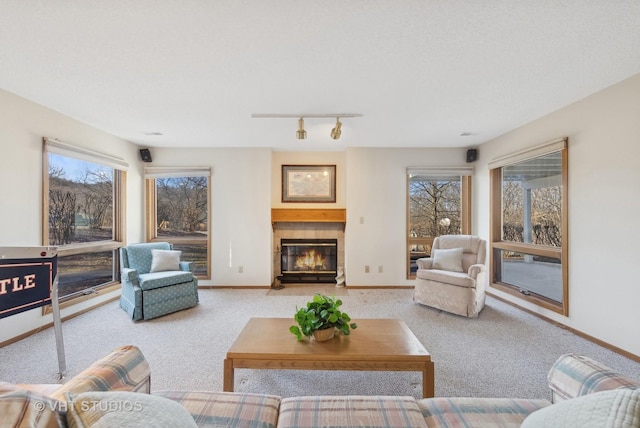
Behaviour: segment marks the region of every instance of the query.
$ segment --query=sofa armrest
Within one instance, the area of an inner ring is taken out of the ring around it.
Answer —
[[[575,354],[563,354],[552,366],[547,376],[548,384],[552,392],[552,402],[554,403],[596,392],[624,388],[639,388],[640,384],[615,371],[601,363],[587,357]]]
[[[195,265],[194,267],[194,262],[188,261],[180,261],[179,263],[180,269],[181,271],[194,272],[194,271]]]
[[[433,259],[431,258],[419,258],[421,259],[417,259],[416,264],[417,262],[418,269],[432,269]]]
[[[468,276],[472,278],[477,279],[478,275],[482,274],[485,270],[485,265],[483,264],[474,264],[469,267],[468,272]]]
[[[117,347],[110,353],[97,361],[62,385],[56,391],[52,393],[51,397],[62,401],[66,400],[65,393],[69,392],[78,393],[90,391],[125,391],[150,393],[150,366],[138,347],[131,345]]]
[[[122,281],[125,282],[137,283],[139,280],[139,275],[137,270],[135,269],[127,268],[123,268],[121,273]]]

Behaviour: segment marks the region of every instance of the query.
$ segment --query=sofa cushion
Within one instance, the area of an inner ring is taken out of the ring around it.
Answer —
[[[143,274],[139,275],[139,282],[141,290],[148,290],[165,287],[192,281],[195,278],[191,272],[177,271],[170,271],[165,272],[158,272]]]
[[[317,396],[284,398],[281,403],[277,428],[310,427],[330,426],[343,428],[365,426],[374,428],[379,427],[427,427],[414,397],[392,396],[357,396]]]
[[[65,426],[65,418],[64,413],[65,407],[64,403],[52,399],[28,390],[23,389],[11,384],[0,382],[0,426],[20,428],[56,428]]]
[[[166,250],[152,249],[152,261],[150,271],[151,273],[155,272],[172,271],[180,271],[180,261],[181,251],[173,250]]]
[[[428,427],[492,427],[515,428],[520,426],[527,416],[535,411],[550,405],[550,401],[542,400],[498,398],[468,398],[464,397],[448,398],[437,397],[418,400],[417,404],[420,409]]]
[[[280,397],[271,395],[225,392],[221,393],[193,391],[159,391],[152,394],[176,401],[184,407],[191,415],[199,427],[250,427],[275,428],[278,418],[278,410],[280,403]]]
[[[148,427],[163,428],[189,427],[197,428],[195,421],[184,407],[174,401],[162,397],[141,393],[117,391],[86,392],[79,394],[67,393],[67,423],[70,428],[108,428],[113,427],[144,428]]]
[[[423,270],[421,269],[417,271],[417,278],[422,279],[440,282],[445,282],[443,283],[469,288],[475,288],[476,284],[476,281],[465,273],[443,271],[438,269],[428,270],[429,269]]]
[[[521,427],[525,428],[568,428],[579,427],[583,428],[620,427],[640,427],[640,389],[635,390],[629,389],[618,389],[614,390],[598,392],[560,402],[546,408],[534,412],[526,418]]]
[[[463,272],[462,263],[463,248],[455,248],[451,249],[433,249],[431,256],[433,261],[432,269],[437,269],[454,272]]]

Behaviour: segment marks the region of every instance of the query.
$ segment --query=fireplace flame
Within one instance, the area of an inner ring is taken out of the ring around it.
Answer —
[[[297,257],[295,263],[295,270],[327,270],[327,261],[322,253],[318,252],[314,249],[312,249]]]

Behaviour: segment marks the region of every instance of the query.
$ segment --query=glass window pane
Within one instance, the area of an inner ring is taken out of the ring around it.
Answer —
[[[409,180],[409,198],[410,202],[409,229],[409,238],[417,238],[434,237],[446,234],[461,234],[461,190],[462,184],[460,176],[446,177],[411,176]]]
[[[205,237],[202,244],[192,244],[174,243],[173,246],[174,250],[182,251],[180,259],[181,261],[190,262],[194,262],[195,269],[194,273],[198,276],[203,277],[207,275],[207,242]]]
[[[417,271],[417,259],[421,258],[430,257],[431,251],[431,245],[415,244],[409,244],[410,264],[410,274],[415,275]]]
[[[113,240],[113,177],[114,173],[113,169],[94,163],[50,153],[48,157],[49,165],[49,210],[48,214],[49,232],[49,244],[58,246],[71,244],[110,240]]]
[[[185,261],[193,261],[195,265],[195,274],[201,278],[208,278],[208,247],[209,243],[208,230],[208,217],[209,177],[187,177],[156,178],[155,183],[156,213],[148,213],[152,220],[154,215],[157,227],[156,235],[152,239],[164,240],[173,243],[175,249],[183,251],[181,259]]]
[[[208,177],[179,177],[177,178],[160,178],[156,180],[157,202],[157,223],[158,227],[157,236],[168,238],[196,238],[206,236],[208,224]]]
[[[533,293],[560,303],[563,301],[563,292],[562,267],[560,259],[538,256],[517,252],[495,249],[494,251],[495,259],[498,263],[496,271],[496,276],[495,280],[518,287],[523,294]]]
[[[76,293],[81,293],[85,290],[105,283],[113,281],[113,251],[109,250],[103,252],[89,253],[58,257],[59,296],[64,297]]]
[[[562,247],[562,214],[561,210],[562,202],[562,154],[557,152],[508,166],[503,167],[502,197],[503,217],[503,240],[558,247]]]
[[[463,226],[462,214],[463,210],[463,176],[431,176],[427,174],[410,174],[408,178],[408,196],[409,202],[408,211],[407,262],[409,279],[415,278],[417,267],[416,259],[423,257],[429,257],[431,252],[431,245],[435,237],[448,234],[461,234]]]

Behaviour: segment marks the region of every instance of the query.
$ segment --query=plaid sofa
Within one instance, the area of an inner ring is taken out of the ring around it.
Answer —
[[[418,399],[400,396],[316,396],[283,398],[275,395],[202,391],[160,391],[150,394],[150,368],[142,352],[136,346],[121,346],[62,385],[22,385],[0,384],[0,413],[3,426],[28,427],[55,427],[66,426],[65,410],[74,403],[64,402],[71,397],[95,391],[127,391],[133,394],[140,393],[179,404],[199,427],[258,427],[265,428],[322,427],[520,427],[528,416],[582,397],[613,390],[634,390],[635,398],[640,397],[640,384],[587,357],[571,354],[561,356],[549,371],[548,380],[554,404],[545,400],[498,398],[437,398]],[[632,418],[629,427],[640,423],[640,399],[638,403],[627,406]]]

